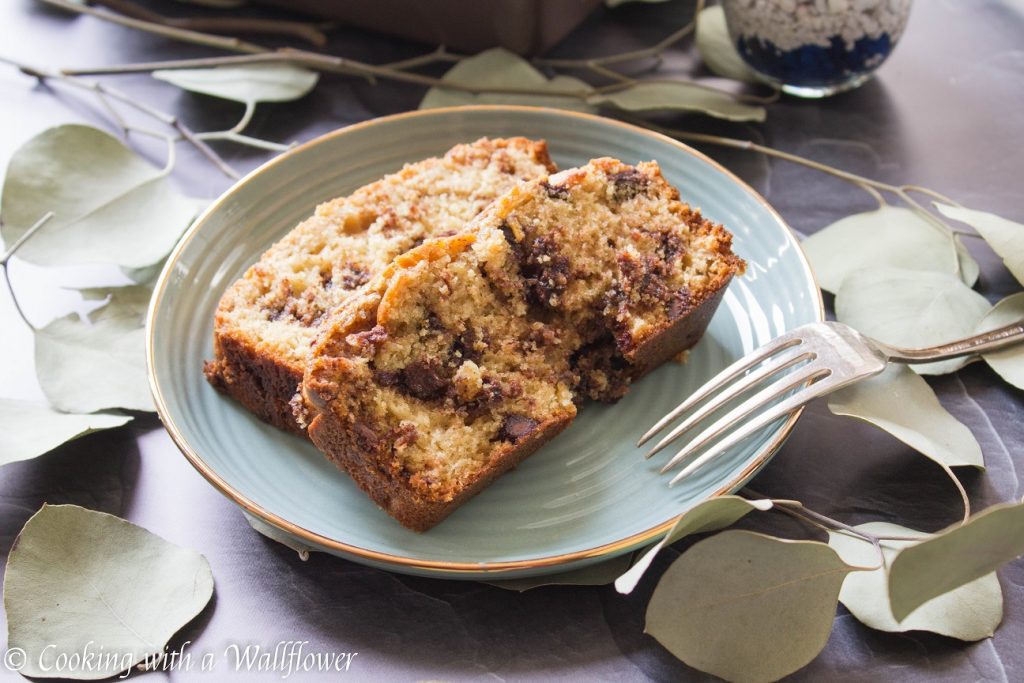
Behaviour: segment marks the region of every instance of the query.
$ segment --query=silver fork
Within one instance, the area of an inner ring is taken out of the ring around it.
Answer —
[[[672,469],[734,427],[740,425],[690,463],[671,480],[670,486],[688,476],[759,430],[811,401],[868,377],[881,373],[889,362],[917,364],[987,352],[1024,341],[1024,324],[1024,320],[1000,328],[951,343],[920,349],[897,348],[867,337],[846,325],[836,322],[814,323],[795,328],[753,351],[724,369],[653,426],[637,443],[640,447],[681,415],[707,399],[712,398],[666,435],[645,457],[650,458],[725,406],[771,378],[777,379],[707,426],[661,468],[662,474]]]

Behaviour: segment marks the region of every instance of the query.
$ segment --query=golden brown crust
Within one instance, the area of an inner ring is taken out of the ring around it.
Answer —
[[[405,527],[415,531],[426,531],[444,519],[459,507],[553,438],[572,422],[572,415],[566,415],[543,424],[527,438],[516,444],[503,444],[493,452],[489,461],[481,470],[477,478],[468,486],[439,497],[430,491],[410,485],[408,477],[395,462],[389,443],[385,439],[374,440],[356,423],[349,424],[341,421],[332,413],[320,413],[309,424],[308,434],[315,445],[326,454],[330,460],[352,477],[355,482],[374,502]],[[309,391],[316,393],[316,388],[310,387]]]
[[[460,228],[494,198],[519,181],[555,171],[545,142],[515,137],[504,139],[485,139],[451,148],[444,157],[408,165],[399,172],[356,190],[353,194],[321,204],[314,215],[273,246],[224,293],[215,317],[214,332],[215,358],[204,365],[204,373],[211,385],[239,402],[258,417],[281,429],[301,435],[306,431],[296,422],[289,404],[301,382],[306,356],[320,320],[376,274],[376,270],[419,240]],[[405,207],[401,213],[392,202]]]

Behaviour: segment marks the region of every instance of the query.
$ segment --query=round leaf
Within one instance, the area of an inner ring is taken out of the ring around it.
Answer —
[[[662,540],[646,551],[638,561],[614,582],[618,593],[630,594],[662,548],[690,535],[718,530],[730,526],[753,510],[767,511],[773,507],[771,500],[750,500],[737,496],[726,495],[702,501],[682,514]]]
[[[4,581],[4,599],[9,631],[8,648],[21,648],[26,654],[22,675],[53,677],[56,657],[65,653],[69,666],[80,661],[79,669],[61,669],[60,676],[81,679],[109,678],[162,651],[169,638],[203,609],[213,594],[213,581],[208,562],[200,553],[171,544],[147,530],[113,516],[71,505],[45,506],[24,525],[9,555]],[[91,651],[113,656],[74,659],[71,654]]]
[[[990,573],[926,603],[901,622],[893,617],[888,594],[888,569],[899,550],[913,545],[916,541],[884,541],[881,548],[885,558],[885,566],[871,571],[853,573],[845,580],[838,598],[859,621],[874,629],[890,632],[921,630],[969,641],[975,641],[992,636],[1003,617],[1003,598],[996,573]],[[870,542],[845,533],[829,531],[829,543],[847,563],[865,566],[878,563],[878,553]],[[874,522],[855,527],[878,536],[896,536],[926,539],[931,535],[890,523]]]
[[[882,342],[905,348],[920,348],[950,342],[973,335],[975,328],[991,308],[987,300],[950,273],[930,272],[887,267],[859,269],[845,277],[835,299],[836,316],[841,321]],[[967,359],[950,360],[913,366],[914,370],[922,374],[940,374],[955,371],[967,363]]]
[[[991,507],[961,525],[955,525],[937,534],[930,539],[901,551],[891,565],[889,579],[889,590],[893,614],[896,619],[902,620],[928,601],[974,581],[993,572],[1003,565],[1024,554],[1024,504],[1005,504]]]
[[[117,427],[131,421],[132,416],[104,414],[79,415],[59,412],[45,404],[4,398],[0,398],[0,465],[32,458],[50,451],[66,442],[95,431]]]
[[[151,265],[166,256],[195,213],[194,202],[178,194],[171,186],[165,175],[137,156],[117,139],[101,130],[83,125],[63,125],[42,132],[16,151],[8,166],[0,202],[3,212],[2,238],[11,245],[46,212],[53,211],[55,216],[17,251],[19,257],[36,264],[50,266],[90,263],[110,263],[135,268]]]
[[[1024,224],[1014,222],[991,213],[937,203],[936,208],[947,217],[967,224],[974,228],[1003,260],[1008,269],[1020,283],[1024,284]]]
[[[846,574],[856,568],[846,565],[832,549],[820,542],[783,540],[745,531],[727,531],[697,543],[672,564],[661,579],[648,605],[645,630],[678,658],[693,667],[731,681],[756,682],[776,680],[808,664],[824,647],[833,623],[839,591]]]
[[[1006,381],[1020,389],[1024,389],[1024,344],[1017,345],[1000,351],[983,354],[983,359]],[[977,328],[977,333],[987,331],[1024,320],[1024,291],[1010,296],[997,303],[993,309],[982,319]]]
[[[549,80],[524,59],[502,48],[493,48],[461,61],[454,66],[442,77],[443,81],[481,88],[518,88],[540,91],[536,94],[511,94],[489,93],[475,94],[457,90],[434,87],[427,92],[419,108],[424,109],[475,104],[513,104],[543,106],[590,112],[595,110],[580,97],[573,95],[545,95],[544,92],[578,93],[585,94],[593,91],[590,85],[576,78],[561,75]]]
[[[761,82],[749,66],[745,63],[732,42],[728,32],[724,11],[721,6],[716,5],[702,9],[697,19],[695,41],[699,53],[706,66],[713,72],[723,77],[751,83]]]
[[[684,81],[674,82],[642,82],[624,89],[590,96],[587,101],[592,105],[611,106],[628,111],[663,111],[696,112],[731,121],[765,121],[766,111],[764,107],[742,103],[728,93]]]
[[[801,245],[809,259],[821,288],[832,293],[838,292],[845,278],[856,270],[881,266],[948,273],[952,273],[959,257],[963,262],[963,278],[970,286],[977,277],[977,264],[962,246],[958,248],[952,232],[909,209],[896,207],[884,207],[877,210],[848,216],[837,221],[808,237]]]
[[[157,70],[152,73],[153,77],[192,92],[243,103],[274,102],[285,102],[299,99],[311,91],[319,81],[319,73],[303,68],[286,64],[256,64],[243,66],[227,66],[199,69]]]
[[[855,417],[883,429],[907,445],[937,462],[949,466],[972,466],[983,468],[984,462],[981,447],[971,431],[944,408],[927,382],[904,365],[892,364],[880,375],[856,383],[829,395],[828,407],[834,414]]]
[[[147,411],[154,410],[146,372],[144,318],[151,292],[147,286],[130,286],[112,290],[111,301],[90,314],[91,322],[84,322],[74,315],[58,319],[35,332],[35,360],[37,376],[41,387],[51,405],[63,411],[81,413],[113,408]],[[85,290],[84,294],[89,297],[93,292]]]

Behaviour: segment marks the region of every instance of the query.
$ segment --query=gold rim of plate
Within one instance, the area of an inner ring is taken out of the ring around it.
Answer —
[[[468,111],[524,111],[591,120],[629,130],[663,142],[714,167],[755,199],[793,239],[798,246],[799,240],[778,212],[755,190],[733,173],[706,155],[679,141],[657,132],[609,118],[578,112],[542,107],[511,105],[468,105],[406,112],[372,119],[336,130],[297,146],[262,165],[238,181],[207,208],[184,234],[168,258],[156,284],[146,317],[146,344],[147,374],[158,415],[175,444],[195,469],[219,491],[250,514],[311,544],[376,562],[448,574],[498,574],[558,565],[615,554],[622,549],[641,545],[668,531],[682,513],[658,525],[614,542],[585,550],[533,559],[487,563],[422,560],[361,548],[311,531],[262,508],[244,496],[217,474],[187,442],[167,408],[155,370],[154,353],[154,320],[169,277],[184,249],[202,227],[208,215],[217,210],[235,188],[264,173],[284,159],[327,141],[386,122]],[[752,462],[734,478],[724,484],[709,497],[714,497],[736,491],[773,456],[789,435],[802,412],[801,408],[790,416],[775,436]],[[802,249],[798,249],[798,255],[817,288],[817,321],[824,321],[824,306],[817,280]]]

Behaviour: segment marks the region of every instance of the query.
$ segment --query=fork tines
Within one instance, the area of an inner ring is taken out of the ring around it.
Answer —
[[[706,400],[710,399],[656,444],[644,457],[649,458],[665,448],[731,402],[771,379],[775,380],[704,429],[661,468],[662,473],[673,468],[736,425],[763,408],[768,408],[732,432],[688,465],[671,480],[672,485],[765,426],[781,418],[812,398],[802,392],[778,403],[774,402],[801,386],[828,377],[830,370],[817,361],[817,353],[805,343],[804,328],[797,328],[782,335],[738,360],[717,374],[656,424],[639,440],[638,445],[643,445],[675,419]],[[785,372],[801,364],[805,364],[792,372]]]

